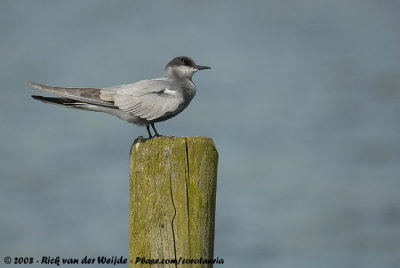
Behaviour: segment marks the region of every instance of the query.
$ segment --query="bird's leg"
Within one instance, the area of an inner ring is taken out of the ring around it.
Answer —
[[[156,129],[154,125],[154,123],[151,124],[151,125],[155,133],[156,134],[153,136],[158,137],[163,136],[159,134]]]
[[[152,138],[152,135],[150,131],[150,126],[148,125],[146,125],[146,128],[149,135],[149,139]]]

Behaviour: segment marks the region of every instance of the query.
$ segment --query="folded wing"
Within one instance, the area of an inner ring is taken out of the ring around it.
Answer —
[[[66,101],[69,99],[85,103],[119,109],[137,117],[150,121],[177,113],[184,99],[174,89],[175,85],[163,78],[151,80],[143,80],[133,84],[122,85],[106,88],[79,88],[57,87],[50,86],[29,82],[26,83],[35,88],[64,97]]]
[[[115,90],[114,101],[114,105],[118,107],[121,110],[138,117],[144,119],[151,121],[175,113],[183,102],[183,100],[177,92],[173,89],[173,85],[167,81],[162,79],[157,79],[153,80],[146,80],[140,81],[134,84],[124,86],[117,89],[115,88],[111,88],[105,89],[104,93],[108,90]]]

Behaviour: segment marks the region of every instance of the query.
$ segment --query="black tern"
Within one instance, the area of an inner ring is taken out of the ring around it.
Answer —
[[[161,136],[157,131],[154,124],[171,118],[177,115],[185,109],[190,103],[196,93],[196,87],[192,80],[193,74],[199,70],[210,69],[210,67],[197,65],[192,58],[182,56],[173,58],[165,67],[164,77],[148,80],[144,80],[131,84],[127,84],[104,88],[80,88],[56,87],[39,84],[31,82],[26,82],[30,86],[62,97],[46,97],[33,95],[32,97],[45,103],[49,103],[71,108],[99,112],[104,112],[115,116],[130,123],[141,125],[145,125],[150,138]],[[153,129],[155,133],[153,137],[150,129],[150,125]]]

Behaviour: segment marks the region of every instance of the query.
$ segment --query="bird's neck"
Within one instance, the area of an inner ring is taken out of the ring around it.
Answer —
[[[183,73],[173,68],[169,67],[165,70],[164,76],[170,79],[176,80],[180,80],[184,83],[193,83],[192,80],[193,73]]]

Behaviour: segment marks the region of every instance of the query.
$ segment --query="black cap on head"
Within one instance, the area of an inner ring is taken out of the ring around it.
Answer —
[[[173,59],[168,63],[167,67],[178,66],[188,66],[192,67],[196,65],[195,64],[194,60],[188,57],[184,56],[179,56],[181,57],[176,57]]]
[[[180,57],[176,57],[169,62],[166,67],[166,68],[176,66],[186,66],[194,68],[199,70],[206,69],[211,69],[210,67],[204,66],[200,66],[195,64],[194,60],[189,57],[185,56],[178,56]]]

